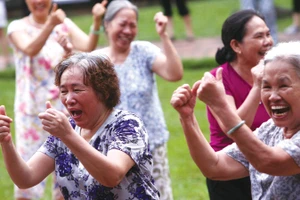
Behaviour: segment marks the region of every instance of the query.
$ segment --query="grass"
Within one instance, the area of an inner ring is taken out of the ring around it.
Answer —
[[[193,25],[194,33],[196,37],[212,37],[219,36],[221,32],[221,28],[225,18],[231,14],[239,9],[239,0],[196,0],[192,1],[188,1],[188,5],[191,12],[192,23]],[[136,39],[143,40],[148,40],[152,41],[159,40],[159,36],[156,34],[155,27],[153,19],[155,13],[161,11],[161,5],[154,5],[152,6],[144,7],[139,9],[138,34]],[[69,17],[80,27],[86,32],[88,33],[92,20],[90,15],[74,16],[74,14],[70,13]],[[185,33],[184,26],[182,20],[177,13],[175,6],[174,8],[174,30],[176,38],[180,39],[185,38]],[[278,31],[283,31],[287,26],[291,24],[291,17],[278,19]],[[275,0],[275,5],[281,7],[289,9],[291,8],[291,4],[287,4],[285,0]],[[107,45],[107,39],[104,33],[100,36],[99,44],[100,46]]]
[[[204,200],[209,199],[208,196],[204,177],[191,159],[178,117],[177,113],[171,106],[169,102],[173,91],[180,85],[187,83],[191,85],[197,80],[201,78],[204,72],[218,65],[211,58],[199,60],[183,60],[183,64],[185,68],[184,76],[181,81],[174,83],[167,82],[157,77],[159,93],[166,120],[170,134],[170,139],[168,143],[168,149],[170,170],[174,197],[175,200]],[[220,35],[221,26],[226,17],[239,8],[239,0],[197,0],[188,2],[191,10],[191,15],[193,22],[194,30],[196,37],[214,37]],[[156,12],[160,11],[160,5],[140,8],[139,29],[139,33],[136,39],[153,41],[158,39],[154,26],[153,17]],[[13,107],[15,84],[13,69],[9,69],[0,73],[0,104],[6,106],[8,116],[13,116]],[[13,200],[13,184],[6,171],[3,161],[2,154],[0,154],[0,199]],[[197,102],[195,112],[200,125],[207,139],[209,138],[209,132],[205,107],[200,101]],[[80,27],[87,33],[90,27],[91,19],[91,15],[84,15],[78,16],[70,15],[69,17]],[[177,38],[185,38],[182,20],[176,14],[174,17],[175,30]],[[278,19],[278,28],[280,32],[291,23],[291,17],[289,18]],[[275,0],[276,5],[290,9],[292,5],[288,5],[285,0]],[[43,199],[47,200],[51,199],[50,187],[49,186]],[[102,36],[99,42],[100,46],[107,44],[105,36]]]

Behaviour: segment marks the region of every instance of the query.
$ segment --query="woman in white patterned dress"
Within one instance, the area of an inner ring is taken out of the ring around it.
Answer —
[[[50,100],[56,109],[63,110],[63,106],[60,102],[58,96],[58,89],[54,84],[54,73],[53,69],[58,62],[74,50],[79,51],[91,51],[95,49],[98,41],[98,36],[94,30],[99,30],[101,22],[101,16],[104,11],[100,3],[94,5],[92,12],[93,18],[92,32],[88,35],[81,30],[77,25],[67,18],[63,10],[57,8],[57,4],[52,4],[52,0],[42,0],[38,1],[32,0],[25,0],[30,11],[30,15],[13,21],[9,24],[7,32],[10,43],[13,49],[14,58],[16,73],[16,89],[14,110],[15,114],[16,132],[16,142],[17,150],[25,160],[29,160],[45,140],[49,134],[43,130],[40,121],[37,116],[38,113],[44,110],[46,100]],[[15,198],[19,200],[24,199],[40,199],[44,193],[45,181],[43,181],[33,188],[25,190],[21,190],[15,186]],[[57,187],[55,185],[52,196],[56,199],[62,199]]]

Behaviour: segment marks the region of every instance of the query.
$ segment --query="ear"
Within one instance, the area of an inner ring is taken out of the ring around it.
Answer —
[[[237,40],[233,39],[230,41],[230,45],[233,50],[236,54],[241,54],[241,51],[240,44]]]

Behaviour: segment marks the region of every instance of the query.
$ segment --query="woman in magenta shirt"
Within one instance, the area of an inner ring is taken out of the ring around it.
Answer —
[[[245,120],[249,127],[254,130],[270,118],[260,100],[261,73],[262,67],[258,64],[263,58],[265,54],[273,45],[273,41],[269,29],[265,23],[264,18],[256,12],[252,10],[243,10],[235,13],[228,17],[224,23],[222,29],[222,40],[224,47],[217,50],[216,57],[216,61],[221,65],[210,72],[215,75],[217,68],[222,67],[223,82],[228,99],[228,103],[232,105],[233,109],[236,109],[240,117]],[[228,181],[218,181],[207,179],[207,184],[209,195],[211,200],[224,200],[222,199],[238,200],[242,199],[244,200],[251,199],[250,180],[248,176],[246,178]],[[209,108],[207,108],[208,119],[210,126],[210,144],[215,151],[219,151],[233,142],[221,129],[214,117]]]

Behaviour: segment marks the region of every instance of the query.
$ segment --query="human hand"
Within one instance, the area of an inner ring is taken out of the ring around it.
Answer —
[[[161,35],[165,33],[166,33],[166,27],[168,22],[168,18],[164,15],[163,14],[162,12],[159,12],[155,14],[154,19],[154,20],[156,24],[156,30],[159,35]]]
[[[66,15],[65,13],[62,9],[58,9],[58,7],[56,3],[54,3],[50,12],[49,18],[50,24],[53,24],[51,25],[55,26],[64,22],[65,17],[66,19]]]
[[[12,121],[13,120],[6,115],[5,107],[2,104],[0,107],[0,144],[7,143],[11,141],[11,137],[10,124]]]
[[[64,48],[65,52],[65,57],[66,57],[71,54],[73,50],[73,46],[71,42],[69,41],[68,34],[64,32],[57,31],[57,37],[56,39],[59,44]]]
[[[264,61],[262,58],[259,63],[254,67],[251,70],[253,81],[253,86],[255,86],[259,88],[261,88],[262,81],[263,75],[264,65]]]
[[[194,109],[196,102],[196,93],[191,90],[190,86],[187,84],[185,84],[179,87],[174,91],[170,102],[174,109],[179,113],[181,117],[187,117],[192,115],[194,111]]]
[[[106,11],[106,6],[108,2],[107,0],[103,0],[101,3],[97,3],[93,6],[92,11],[92,15],[93,13],[94,20],[101,20],[104,15]]]
[[[224,87],[222,80],[222,70],[224,70],[220,67],[219,69],[218,67],[215,78],[210,72],[206,72],[201,80],[199,87],[197,89],[197,97],[203,102],[210,107],[219,106],[223,106],[223,103],[227,104],[226,103],[226,95]]]
[[[63,113],[51,107],[53,106],[51,104],[48,100],[46,103],[46,108],[47,108],[45,112],[41,112],[38,116],[41,120],[42,121],[43,129],[51,134],[52,135],[61,138],[67,135],[73,131],[73,129],[69,122],[69,121],[66,115]]]

